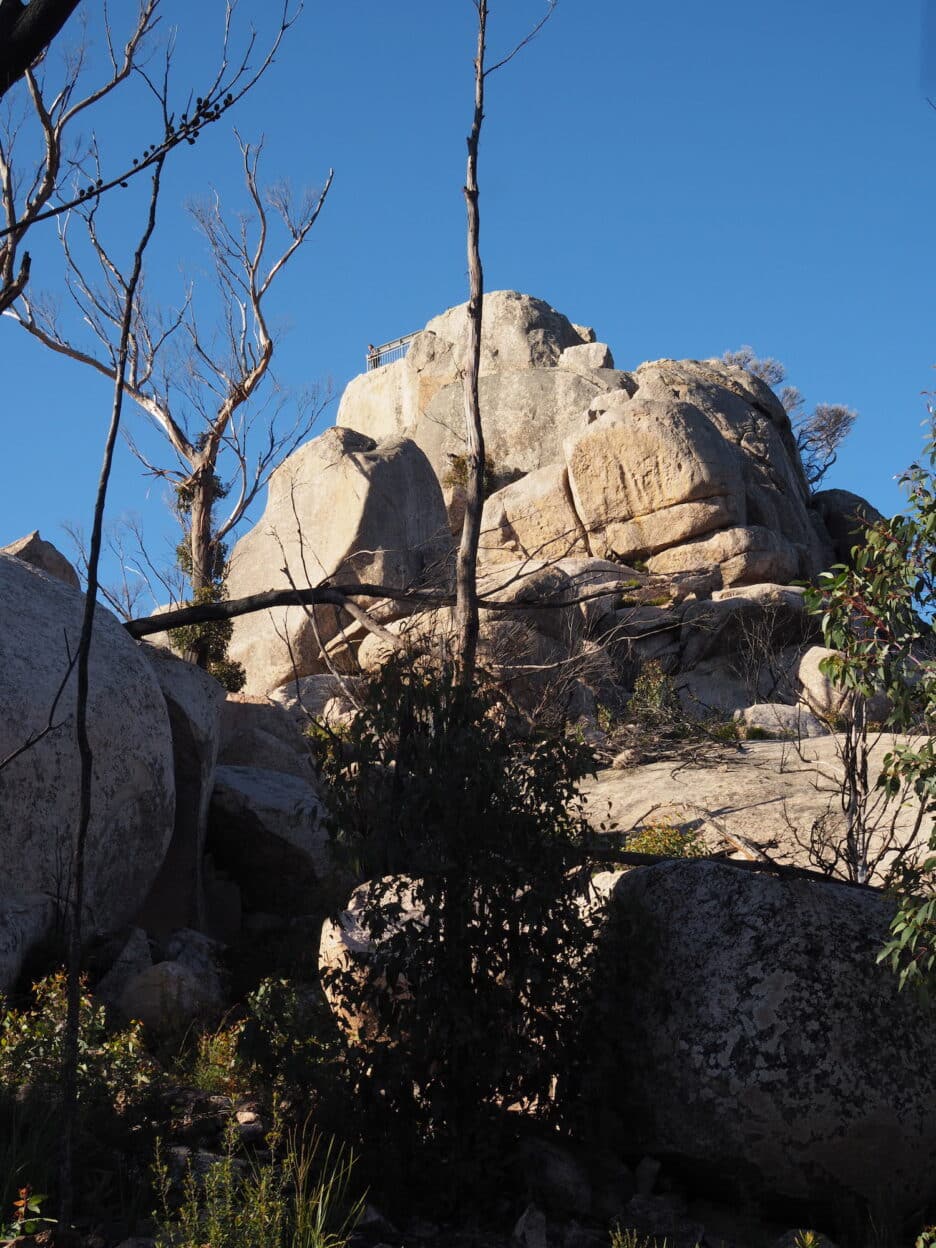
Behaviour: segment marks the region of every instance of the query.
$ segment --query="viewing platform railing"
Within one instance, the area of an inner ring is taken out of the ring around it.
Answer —
[[[370,372],[382,366],[403,358],[417,333],[413,332],[397,339],[369,350],[366,355],[366,371]]]

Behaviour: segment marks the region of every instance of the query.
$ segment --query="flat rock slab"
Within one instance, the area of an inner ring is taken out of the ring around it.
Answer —
[[[814,866],[805,847],[797,843],[797,836],[806,845],[813,822],[831,811],[834,817],[840,812],[835,779],[842,774],[837,752],[842,736],[833,735],[801,741],[799,749],[784,741],[745,742],[742,751],[727,747],[693,761],[668,760],[639,765],[622,770],[606,769],[581,784],[592,823],[608,832],[623,833],[642,826],[664,822],[701,827],[707,843],[714,849],[722,839],[720,827],[751,841],[777,862],[807,867]],[[872,775],[876,775],[893,739],[885,737],[872,753]],[[898,830],[910,832],[915,812],[909,805],[898,812]]]

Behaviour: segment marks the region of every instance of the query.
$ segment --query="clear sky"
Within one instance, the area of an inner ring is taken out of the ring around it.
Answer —
[[[786,0],[785,4],[684,0],[562,0],[537,42],[491,80],[480,168],[483,254],[487,289],[514,288],[539,296],[610,343],[620,368],[663,356],[705,358],[745,344],[782,360],[808,402],[843,402],[861,417],[827,484],[856,490],[888,513],[902,504],[893,478],[918,454],[936,357],[933,310],[936,179],[936,110],[936,3],[882,4],[876,0]],[[362,366],[365,347],[421,327],[430,317],[467,296],[462,185],[471,102],[474,6],[467,0],[310,0],[270,74],[234,113],[172,159],[149,263],[149,292],[169,307],[191,281],[210,316],[203,252],[184,205],[215,186],[233,210],[241,205],[233,124],[248,138],[266,137],[264,172],[302,187],[318,185],[333,165],[335,184],[318,226],[272,297],[277,375],[288,386],[332,383],[337,393]],[[67,550],[62,522],[88,525],[109,406],[108,388],[72,362],[52,357],[7,319],[0,322],[3,405],[0,414],[0,545],[34,528]],[[198,91],[215,53],[224,0],[164,0],[163,31],[177,25],[176,79]],[[172,532],[159,482],[147,478],[122,446],[108,515],[137,512],[158,556]],[[150,141],[145,101],[130,93],[99,120],[105,168]],[[543,12],[543,0],[492,0],[491,45],[495,56]],[[53,227],[31,235],[34,290],[61,291],[62,268]],[[141,201],[132,189],[111,200],[104,221],[115,248],[127,247],[138,228]],[[240,0],[237,21],[270,30],[270,0]],[[99,0],[84,0],[93,62],[100,51]],[[162,444],[144,432],[144,418],[128,407],[127,424],[155,457]]]

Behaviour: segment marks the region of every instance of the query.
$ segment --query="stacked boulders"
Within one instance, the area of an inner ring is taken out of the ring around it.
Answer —
[[[517,610],[482,612],[481,659],[514,696],[535,700],[560,666],[572,707],[582,701],[570,674],[578,664],[594,693],[605,683],[627,686],[640,666],[653,658],[675,679],[683,707],[691,715],[732,714],[769,701],[824,710],[815,699],[817,653],[800,660],[818,636],[791,581],[810,579],[833,561],[855,534],[856,516],[874,512],[857,497],[834,490],[811,499],[786,410],[767,385],[740,367],[717,361],[658,360],[628,372],[615,368],[609,347],[541,300],[507,290],[485,296],[479,389],[491,491],[484,507],[479,557],[482,596],[517,600]],[[356,377],[344,391],[336,427],[301,449],[273,475],[265,515],[234,549],[229,586],[232,597],[294,584],[382,583],[395,593],[384,600],[357,601],[369,618],[333,607],[281,608],[235,621],[232,655],[247,668],[248,690],[298,706],[299,684],[374,670],[401,648],[445,649],[453,634],[452,612],[405,599],[411,589],[452,590],[453,542],[463,516],[465,472],[462,363],[467,333],[466,305],[442,313],[415,335],[404,358]],[[739,670],[739,654],[769,644],[772,653],[763,673]]]

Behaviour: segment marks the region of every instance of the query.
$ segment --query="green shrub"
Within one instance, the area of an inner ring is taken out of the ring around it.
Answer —
[[[672,677],[665,672],[659,660],[652,659],[641,664],[628,707],[633,718],[648,726],[657,727],[678,717],[680,711],[679,702]]]
[[[120,1029],[110,1028],[103,1008],[83,990],[80,998],[77,1120],[74,1129],[74,1185],[77,1198],[89,1202],[88,1212],[97,1215],[99,1208],[107,1205],[115,1217],[134,1219],[147,1189],[141,1179],[149,1160],[147,1096],[158,1072],[143,1046],[142,1026],[135,1023]],[[61,971],[33,985],[33,1003],[23,1008],[0,1010],[0,1197],[7,1210],[18,1188],[28,1184],[55,1194],[60,1133],[62,1051],[67,1013],[65,975]]]
[[[24,1009],[4,1009],[0,1023],[0,1086],[10,1089],[33,1088],[57,1099],[60,1087],[62,1051],[67,1010],[65,973],[60,971],[33,984],[34,1005]],[[79,1100],[104,1099],[115,1105],[123,1103],[144,1089],[153,1077],[155,1065],[145,1050],[142,1025],[134,1022],[119,1031],[109,1027],[104,1006],[93,1001],[85,990],[80,997],[78,1091]]]
[[[630,851],[676,858],[690,858],[706,856],[707,851],[698,831],[692,830],[686,832],[666,823],[648,825],[637,833],[630,836],[627,841],[627,849]]]
[[[240,1034],[240,1054],[270,1082],[289,1091],[300,1090],[307,1097],[339,1077],[334,1068],[339,1055],[336,1025],[319,986],[294,982],[286,978],[269,978],[263,980],[247,999],[248,1014]]]
[[[56,1220],[43,1215],[43,1207],[48,1198],[42,1194],[36,1193],[27,1185],[18,1189],[16,1197],[12,1203],[12,1219],[7,1225],[0,1224],[0,1248],[5,1248],[9,1245],[22,1242],[20,1237],[33,1235],[51,1225],[55,1224]]]
[[[186,1083],[209,1094],[235,1097],[245,1086],[249,1078],[249,1069],[241,1054],[241,1043],[246,1021],[239,1020],[231,1025],[223,1025],[213,1031],[204,1031],[195,1037],[194,1047],[179,1063],[179,1074]]]
[[[181,1206],[175,1210],[170,1169],[159,1147],[154,1166],[160,1225],[156,1240],[157,1248],[282,1248],[344,1248],[360,1215],[363,1202],[350,1196],[354,1158],[332,1143],[324,1144],[320,1136],[307,1129],[271,1135],[269,1157],[244,1161],[238,1155],[236,1126],[232,1121],[225,1135],[224,1151],[203,1174],[197,1174],[190,1164],[184,1179]]]
[[[45,1099],[26,1090],[2,1089],[0,1093],[0,1220],[12,1208],[22,1187],[34,1183],[37,1190],[45,1190],[54,1179],[60,1133],[60,1122],[57,1108]]]
[[[382,1169],[397,1162],[401,1190],[425,1183],[439,1202],[475,1199],[489,1188],[507,1154],[508,1104],[546,1115],[567,1090],[553,1075],[575,1070],[577,994],[586,992],[593,919],[578,903],[590,882],[580,851],[590,832],[577,791],[578,780],[593,767],[590,751],[561,735],[515,740],[488,694],[459,687],[447,670],[427,677],[394,660],[372,681],[349,733],[346,752],[330,764],[331,798],[337,843],[372,886],[361,920],[379,944],[379,955],[350,973],[329,972],[328,985],[349,1011],[374,1022],[348,1059],[356,1074],[359,1103],[372,1107],[371,1140],[380,1140]],[[404,903],[411,903],[416,917],[403,919]]]

